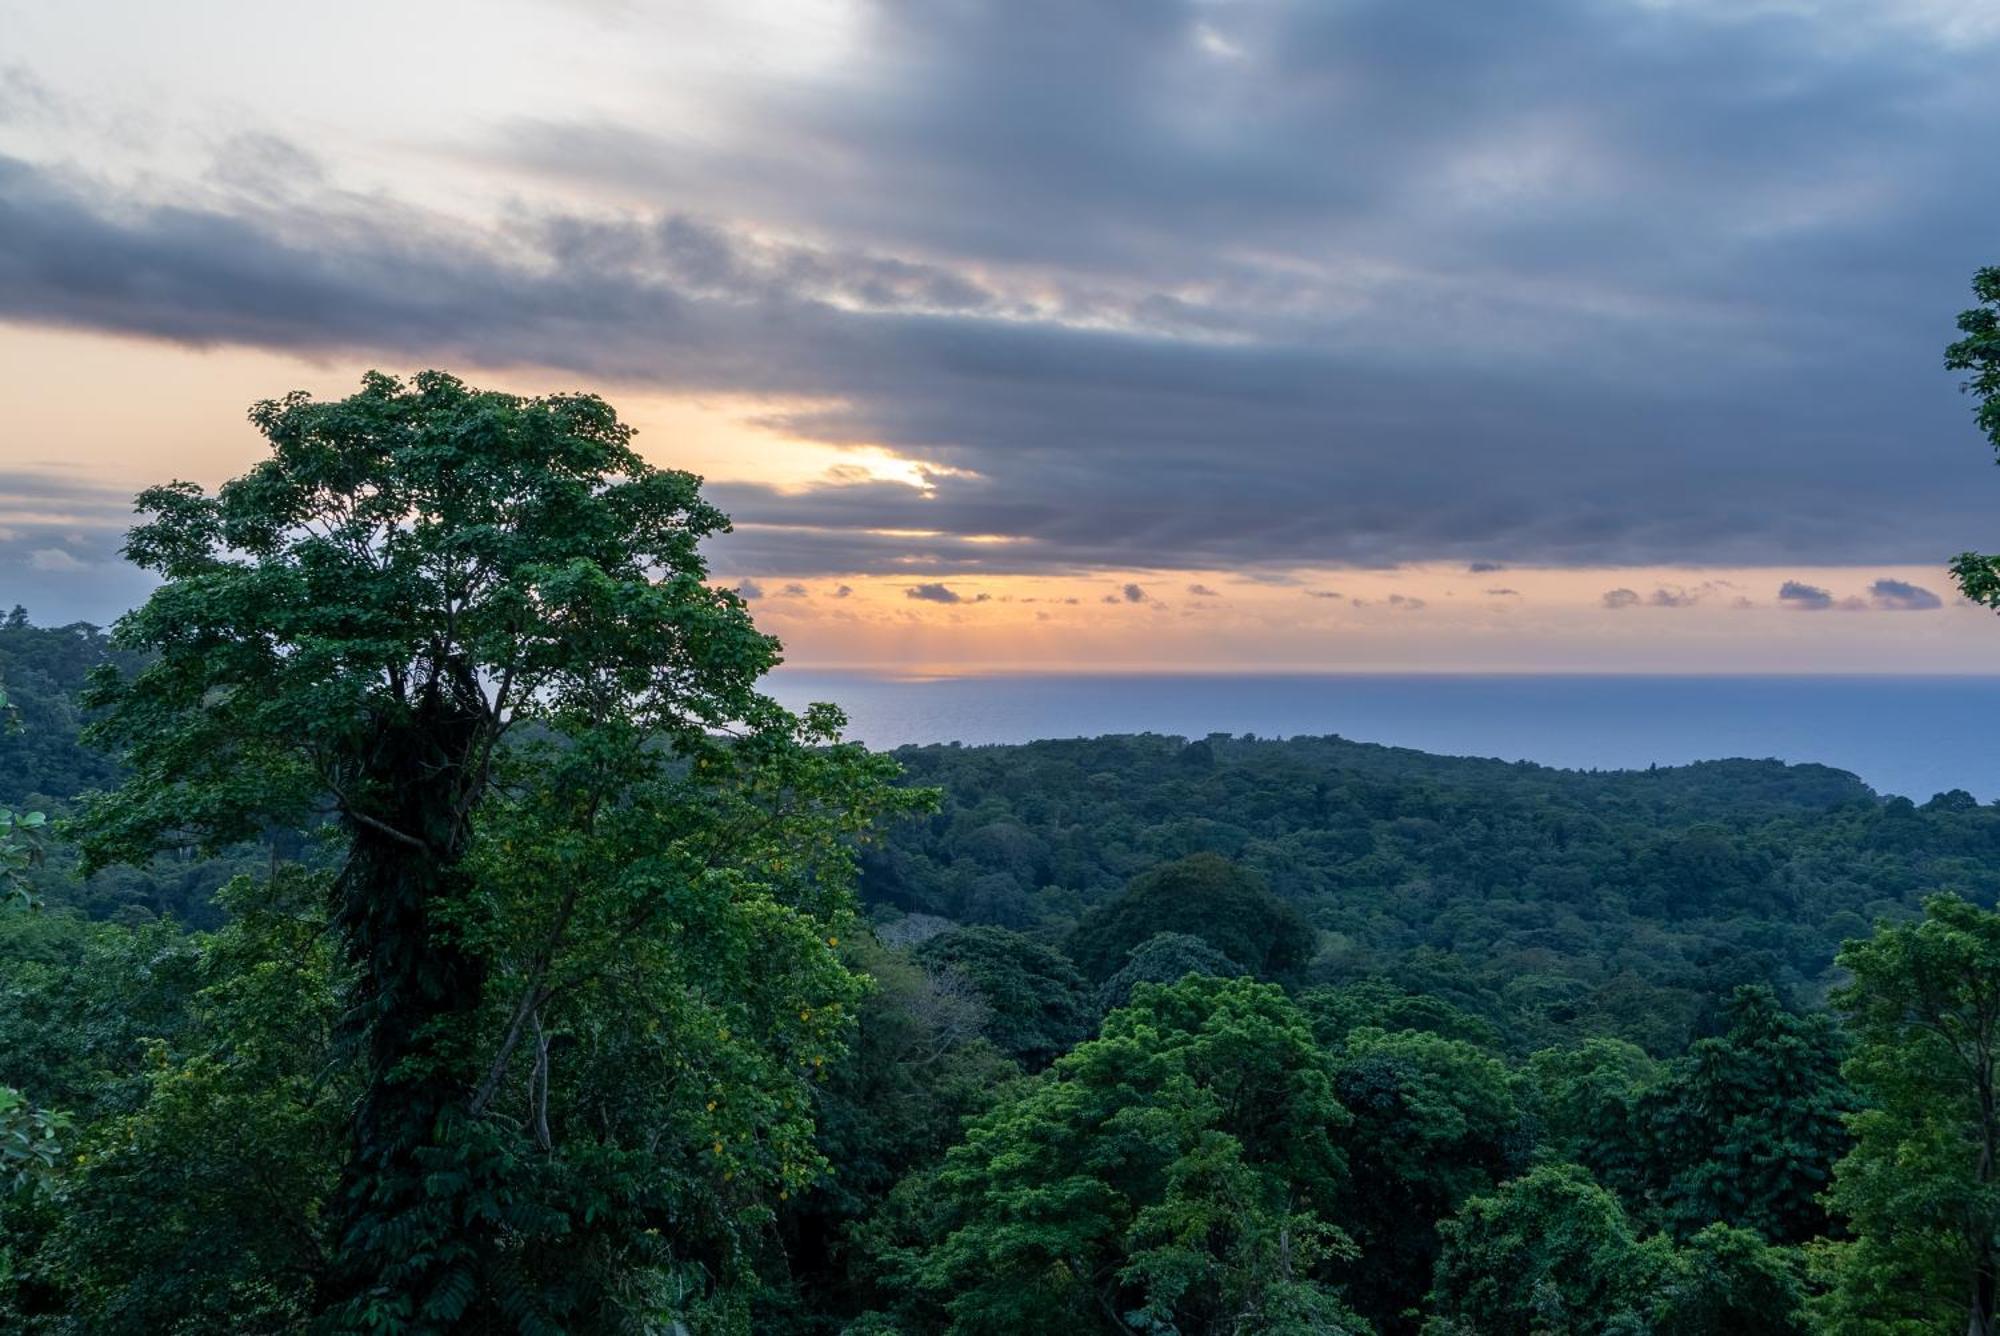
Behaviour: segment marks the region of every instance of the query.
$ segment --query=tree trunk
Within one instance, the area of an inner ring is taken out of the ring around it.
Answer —
[[[480,1188],[482,1158],[464,1137],[466,1100],[477,1073],[466,1040],[482,1001],[486,963],[464,949],[439,922],[439,908],[461,902],[468,886],[459,864],[465,842],[457,782],[482,720],[429,692],[408,717],[383,724],[372,741],[366,791],[353,796],[365,809],[346,818],[352,842],[336,891],[335,923],[359,980],[347,1023],[365,1055],[366,1086],[352,1123],[347,1160],[329,1209],[335,1259],[323,1306],[336,1315],[379,1303],[401,1313],[410,1331],[442,1331],[457,1324],[450,1307],[427,1317],[426,1303],[446,1280],[469,1294],[489,1229],[462,1209],[466,1197]],[[440,1169],[458,1175],[428,1181]]]
[[[1978,1221],[1975,1226],[1979,1240],[1976,1250],[1967,1330],[1968,1336],[1995,1336],[1995,1304],[1996,1260],[1992,1243],[1992,1221]],[[1993,1073],[1989,1057],[1982,1057],[1976,1074],[1981,1136],[1981,1148],[1976,1170],[1976,1181],[1983,1188],[1992,1182],[1995,1169],[1996,1134],[2000,1132],[2000,1112],[1996,1107]],[[1982,1055],[1991,1055],[1991,1042],[1981,1042]]]

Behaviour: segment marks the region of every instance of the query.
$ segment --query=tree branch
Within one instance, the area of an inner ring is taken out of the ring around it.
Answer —
[[[429,847],[424,841],[382,821],[364,812],[343,805],[343,812],[350,819],[377,832],[421,851],[429,852]]]

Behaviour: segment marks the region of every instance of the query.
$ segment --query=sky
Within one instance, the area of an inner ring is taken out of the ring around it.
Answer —
[[[2000,474],[1941,355],[1977,267],[2000,262],[2000,0],[753,0],[700,4],[613,0],[94,3],[0,0],[0,598],[46,622],[113,619],[147,588],[117,554],[137,488],[174,476],[217,485],[259,456],[244,410],[293,389],[348,394],[364,371],[445,367],[493,389],[604,393],[655,463],[697,471],[737,527],[707,549],[716,580],[740,589],[797,665],[906,671],[1052,670],[1990,672],[2000,668],[2000,625],[1952,595],[1945,561],[2000,541]]]

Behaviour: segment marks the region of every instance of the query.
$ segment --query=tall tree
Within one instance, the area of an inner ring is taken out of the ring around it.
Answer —
[[[1141,983],[1173,984],[1191,973],[1234,978],[1246,973],[1245,969],[1202,938],[1186,933],[1163,932],[1152,936],[1129,951],[1125,963],[1099,987],[1096,1000],[1100,1015],[1128,1005],[1134,990]]]
[[[1901,1279],[1883,1292],[1906,1297],[1957,1273],[1969,1291],[1967,1332],[1987,1336],[1995,1329],[1996,1289],[2000,1289],[2000,1199],[1995,1196],[1996,1121],[1991,1024],[1986,986],[1963,973],[1979,963],[1997,934],[1970,905],[1944,898],[1928,901],[1922,927],[1880,932],[1870,944],[1850,945],[1841,960],[1865,966],[1845,996],[1869,1044],[1855,1060],[1855,1079],[1876,1094],[1883,1107],[1858,1120],[1860,1143],[1843,1168],[1836,1200],[1855,1217],[1860,1238],[1844,1259],[1842,1292],[1849,1300],[1883,1275],[1917,1265],[1928,1282]],[[1976,305],[1958,315],[1959,338],[1945,349],[1946,369],[1969,373],[1961,388],[1975,399],[1975,421],[1996,451],[2000,451],[2000,265],[1980,268],[1972,279]],[[2000,612],[2000,555],[1965,552],[1953,559],[1952,575],[1965,598]],[[1908,1217],[1899,1222],[1891,1202],[1898,1192],[1921,1183],[1946,1189],[1952,1201],[1942,1213],[1926,1210],[1919,1219],[1936,1218],[1942,1227],[1927,1230]],[[1896,1145],[1915,1157],[1919,1144],[1927,1148],[1914,1174],[1885,1174],[1880,1158]],[[1897,1036],[1908,1036],[1913,1048],[1896,1052]],[[1924,1100],[1943,1095],[1941,1107],[1926,1108]],[[1964,1154],[1954,1154],[1954,1141],[1965,1138]],[[1986,969],[2000,957],[1984,957]]]
[[[1055,949],[1004,928],[980,924],[928,938],[916,948],[915,957],[931,970],[957,973],[971,984],[986,1005],[985,1032],[996,1047],[1031,1070],[1041,1070],[1087,1035],[1092,1020],[1083,983],[1071,961]]]
[[[1199,853],[1158,866],[1132,879],[1116,900],[1090,911],[1068,942],[1069,953],[1088,977],[1101,983],[1122,968],[1132,950],[1159,933],[1184,933],[1201,938],[1243,968],[1264,978],[1289,974],[1307,962],[1315,943],[1314,931],[1294,907],[1271,893],[1258,874],[1213,853]]]
[[[1970,373],[1962,388],[1976,400],[1975,417],[1980,428],[1996,450],[2000,452],[2000,266],[1980,268],[1972,282],[1977,305],[1961,313],[1956,324],[1962,336],[1947,347],[1945,359],[1946,369]],[[1952,569],[1958,585],[1968,599],[2000,611],[2000,556],[1967,552],[1954,559]]]
[[[1618,1192],[1628,1203],[1643,1201],[1651,1162],[1639,1112],[1662,1084],[1663,1068],[1640,1048],[1624,1040],[1599,1037],[1569,1048],[1539,1050],[1528,1058],[1522,1082],[1539,1129],[1540,1150],[1554,1160],[1584,1166],[1597,1182]]]
[[[1355,1120],[1346,1138],[1353,1187],[1338,1220],[1357,1243],[1361,1256],[1346,1271],[1348,1300],[1383,1333],[1415,1332],[1421,1322],[1418,1312],[1438,1256],[1437,1226],[1474,1194],[1489,1192],[1525,1159],[1525,1140],[1517,1135],[1521,1119],[1505,1065],[1468,1043],[1417,1030],[1391,1031],[1364,1026],[1347,1034],[1335,1056],[1335,1094]]]
[[[1697,1041],[1669,1069],[1666,1081],[1636,1104],[1639,1134],[1659,1214],[1677,1236],[1688,1236],[1716,1221],[1753,1230],[1772,1242],[1795,1245],[1825,1232],[1828,1220],[1820,1200],[1850,1139],[1843,1121],[1855,1103],[1839,1071],[1846,1045],[1830,1015],[1789,1013],[1767,987],[1739,987],[1728,1005],[1729,1028],[1721,1035]]]
[[[1331,1285],[1331,1264],[1353,1252],[1349,1240],[1328,1222],[1346,1185],[1345,1165],[1334,1138],[1349,1119],[1333,1094],[1330,1062],[1315,1044],[1303,1017],[1275,985],[1194,975],[1171,986],[1141,984],[1129,1006],[1110,1014],[1099,1038],[1086,1042],[974,1123],[928,1186],[939,1208],[929,1246],[909,1250],[898,1264],[916,1291],[936,1296],[951,1332],[1026,1332],[1069,1326],[1081,1331],[1162,1332],[1362,1331]]]
[[[1831,1202],[1850,1221],[1856,1240],[1841,1246],[1838,1290],[1827,1306],[1829,1330],[1932,1330],[1955,1313],[1970,1336],[1993,1336],[2000,1278],[2000,913],[1983,910],[1953,895],[1927,899],[1922,922],[1883,925],[1871,939],[1849,943],[1838,959],[1853,981],[1834,996],[1860,1043],[1846,1070],[1870,1105],[1853,1119],[1855,1147],[1838,1166]]]
[[[345,1025],[361,1064],[360,1093],[330,1214],[334,1261],[320,1299],[343,1323],[445,1330],[479,1313],[501,1238],[561,1225],[519,1173],[494,1101],[548,1059],[544,1009],[559,988],[616,973],[607,946],[626,934],[626,963],[649,958],[642,929],[682,895],[698,920],[740,890],[706,875],[733,852],[722,831],[767,839],[783,800],[719,803],[698,850],[675,843],[688,790],[676,777],[758,765],[765,790],[800,785],[836,806],[860,793],[814,776],[799,744],[827,739],[831,718],[801,726],[754,690],[778,654],[733,593],[708,586],[698,544],[728,527],[689,475],[647,465],[609,405],[589,394],[527,399],[479,390],[429,371],[406,383],[372,372],[353,397],[320,403],[299,392],[251,410],[271,455],[213,495],[184,482],[147,490],[126,553],[164,581],[116,630],[117,645],[153,656],[136,678],[100,671],[89,703],[107,712],[94,737],[122,751],[131,778],[88,808],[84,844],[93,862],[142,859],[162,845],[220,845],[327,812],[346,841],[329,911],[350,979]],[[785,921],[778,905],[741,918],[716,977],[756,969],[754,933]],[[599,953],[591,970],[558,978],[579,938]],[[549,1142],[546,1075],[536,1087],[536,1140]],[[522,736],[542,745],[535,765],[517,764]],[[615,1044],[596,1034],[572,1037],[601,1055]],[[818,839],[802,840],[799,866],[812,868]],[[849,776],[862,788],[881,776],[862,767]],[[838,1025],[838,1005],[819,1013],[820,1028]]]
[[[1714,1223],[1695,1233],[1674,1255],[1652,1294],[1650,1336],[1710,1336],[1714,1333],[1729,1333],[1733,1336],[1808,1336],[1805,1273],[1799,1250],[1768,1245],[1756,1232]]]
[[[1440,1225],[1442,1248],[1435,1272],[1427,1336],[1593,1336],[1597,1333],[1646,1330],[1640,1316],[1659,1277],[1671,1263],[1671,1249],[1663,1239],[1637,1240],[1616,1198],[1573,1165],[1542,1166],[1487,1195],[1471,1198],[1455,1218]]]

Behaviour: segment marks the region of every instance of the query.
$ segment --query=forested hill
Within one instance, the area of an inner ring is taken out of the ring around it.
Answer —
[[[0,623],[0,683],[4,683],[14,717],[12,727],[0,729],[0,804],[32,805],[42,800],[66,801],[82,791],[115,786],[118,771],[109,757],[82,745],[77,736],[82,722],[77,697],[89,672],[101,663],[116,662],[128,670],[134,666],[134,656],[117,654],[104,630],[83,622],[54,628],[31,625],[25,610],[17,606]]]
[[[1329,737],[1274,740],[1137,735],[1001,746],[926,745],[897,752],[908,782],[941,790],[939,812],[893,825],[864,858],[863,896],[884,922],[911,915],[907,936],[952,923],[1003,926],[1061,945],[1091,907],[1110,901],[1136,874],[1190,854],[1210,851],[1254,871],[1318,933],[1301,982],[1382,976],[1478,1012],[1520,1049],[1582,1034],[1609,1032],[1667,1054],[1714,1025],[1713,1009],[1741,982],[1769,983],[1801,1007],[1822,1001],[1836,948],[1883,917],[1913,914],[1923,894],[1948,887],[1989,905],[2000,892],[2000,811],[1955,790],[1921,805],[1877,795],[1851,774],[1822,766],[1737,759],[1639,771],[1580,772],[1486,759],[1446,757]],[[102,632],[90,626],[35,627],[18,611],[0,624],[0,669],[22,726],[0,734],[0,802],[62,810],[77,793],[115,783],[116,767],[80,741],[76,696],[93,666],[119,658]],[[143,871],[117,867],[76,885],[61,847],[41,878],[48,894],[100,916],[135,912],[212,925],[211,891],[249,859],[164,859]]]
[[[2000,895],[2000,807],[1983,807],[1962,791],[1918,805],[1879,796],[1851,774],[1818,765],[1723,759],[1677,768],[1582,773],[1498,760],[1439,756],[1335,738],[1260,739],[1145,735],[965,748],[957,744],[902,748],[907,783],[933,786],[943,795],[937,814],[892,825],[865,859],[862,892],[879,919],[900,915],[1004,926],[1056,944],[1137,874],[1198,851],[1217,853],[1257,873],[1318,932],[1302,982],[1384,975],[1417,991],[1447,997],[1493,1022],[1519,1048],[1579,1034],[1612,1033],[1666,1054],[1713,1025],[1712,1011],[1737,983],[1768,982],[1801,1007],[1819,1004],[1840,942],[1866,933],[1877,918],[1914,913],[1923,894],[1946,887],[1991,904]],[[80,741],[76,699],[90,668],[118,657],[98,628],[34,626],[18,611],[0,625],[0,665],[22,727],[0,734],[0,801],[61,810],[80,791],[109,786],[116,767]],[[216,921],[208,896],[244,860],[162,860],[146,871],[114,869],[75,886],[60,855],[41,879],[57,900],[79,904],[100,917],[125,911]],[[914,917],[905,932],[919,935],[941,924]]]
[[[879,912],[932,915],[1059,938],[1136,874],[1165,861],[1208,850],[1253,870],[1321,932],[1307,975],[1330,979],[1380,974],[1479,1011],[1525,1047],[1578,1031],[1620,1034],[1659,1052],[1677,1051],[1736,983],[1768,982],[1802,1006],[1821,1000],[1840,941],[1865,934],[1877,918],[1914,913],[1924,893],[1948,887],[1988,904],[2000,890],[2000,812],[1954,790],[1922,805],[1877,795],[1853,775],[1823,766],[1737,759],[1639,771],[1581,772],[1491,760],[1446,757],[1331,738],[1268,739],[1140,735],[1010,746],[908,748],[896,753],[911,782],[939,787],[944,805],[935,816],[898,825],[866,860],[863,893]]]
[[[560,1256],[544,1280],[517,1266],[475,1299],[502,1315],[526,1293],[552,1313],[668,1313],[694,1333],[878,1336],[1050,1330],[1442,1336],[1616,1331],[1761,1336],[1964,1329],[1964,1249],[1906,1229],[1945,1194],[1991,1193],[1970,1152],[1913,1163],[1910,1146],[1977,1146],[1993,1125],[1956,1054],[1926,1038],[1989,1022],[2000,918],[1935,889],[1991,905],[2000,886],[2000,811],[1955,791],[1918,806],[1828,767],[1743,760],[1609,774],[1439,756],[1343,740],[1141,736],[899,751],[900,783],[937,793],[934,812],[853,770],[877,759],[787,743],[770,793],[866,796],[860,887],[874,933],[850,920],[848,836],[800,824],[741,847],[777,810],[731,800],[681,853],[696,874],[628,884],[667,921],[636,955],[624,864],[597,860],[601,922],[566,958],[597,986],[534,1017],[538,1050],[475,1132],[507,1147],[497,1183],[556,1205],[490,1246],[504,1259]],[[362,1085],[346,1025],[358,984],[323,927],[333,879],[276,826],[214,858],[184,848],[83,879],[61,827],[28,877],[48,912],[0,917],[0,1328],[36,1332],[194,1330],[302,1330],[329,1301],[337,1183]],[[91,627],[40,628],[0,622],[0,667],[24,727],[0,739],[6,797],[60,814],[125,775],[81,740],[83,678],[118,653]],[[541,873],[543,809],[514,813],[495,810],[480,904],[507,907],[494,994],[465,1025],[472,1042],[500,1053],[550,941]],[[650,868],[715,794],[666,806],[630,866]],[[832,860],[791,903],[771,894],[804,847]],[[528,787],[585,753],[553,747],[514,773]],[[481,1330],[612,1330],[611,1320],[512,1324],[481,1319]],[[662,772],[681,795],[712,782],[698,769]]]
[[[127,674],[137,670],[144,658],[114,648],[107,631],[85,622],[49,627],[35,625],[18,605],[0,621],[0,687],[5,689],[10,717],[0,721],[0,805],[67,815],[79,794],[116,787],[122,775],[113,758],[81,741],[84,713],[78,701],[91,670],[109,663]],[[257,869],[267,853],[243,848],[220,857],[201,857],[191,848],[160,855],[147,867],[113,866],[80,880],[75,848],[59,840],[48,847],[46,861],[34,870],[33,879],[50,903],[81,908],[97,919],[171,917],[186,927],[214,927],[223,917],[211,901],[216,889],[238,872]]]

